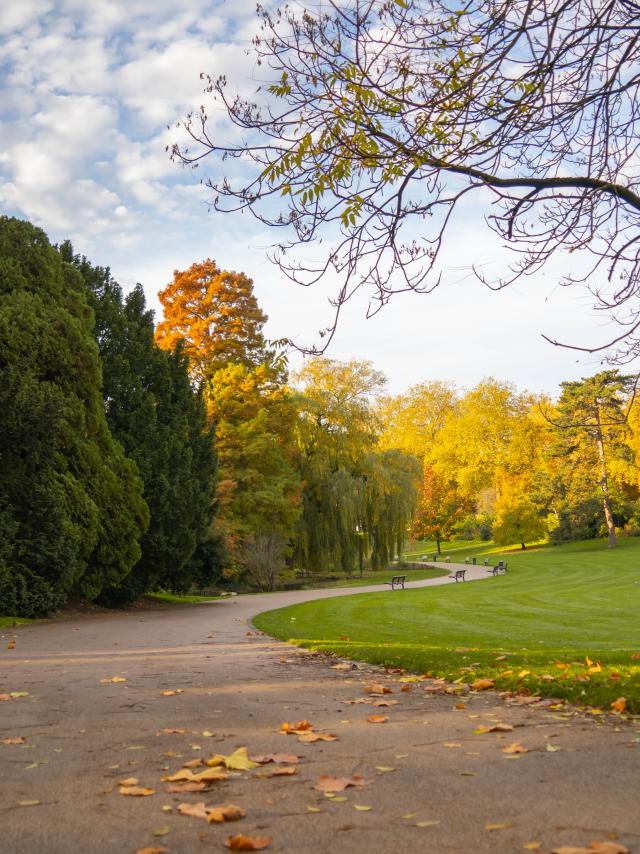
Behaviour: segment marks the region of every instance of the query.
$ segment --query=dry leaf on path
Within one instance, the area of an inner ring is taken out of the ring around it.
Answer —
[[[295,754],[277,753],[273,753],[269,754],[257,756],[251,755],[249,758],[254,762],[262,765],[267,764],[272,762],[278,764],[286,764],[288,765],[298,763],[301,757]]]
[[[625,712],[626,706],[626,697],[621,697],[611,703],[611,708],[615,711],[621,713]]]
[[[365,693],[375,695],[383,695],[393,693],[392,689],[380,683],[373,683],[365,686]]]
[[[262,768],[260,771],[256,772],[256,776],[262,778],[270,778],[278,776],[291,776],[297,774],[297,768],[294,764],[293,766],[286,766],[271,768]]]
[[[487,690],[494,687],[494,681],[489,679],[476,679],[470,686],[472,690],[479,691]]]
[[[542,847],[542,843],[539,841],[533,841],[524,844],[523,847],[524,850],[534,851],[538,851]]]
[[[521,754],[529,752],[528,748],[524,747],[523,745],[518,742],[515,742],[510,745],[502,748],[502,752],[506,754]]]
[[[381,724],[386,722],[389,720],[389,716],[374,714],[367,717],[367,722],[374,724]]]
[[[148,846],[136,850],[135,854],[166,854],[164,853],[170,850],[163,846]]]
[[[552,854],[630,854],[629,850],[625,846],[615,842],[607,841],[592,841],[588,847],[581,847],[563,846],[552,849]]]
[[[155,790],[148,787],[139,787],[135,785],[129,786],[121,786],[119,789],[119,793],[122,795],[133,796],[137,796],[141,797],[155,794]]]
[[[513,726],[508,724],[501,723],[497,723],[497,724],[490,726],[481,725],[474,730],[474,734],[483,734],[495,732],[507,732],[513,730]]]
[[[205,762],[200,758],[198,758],[185,762],[182,767],[191,769],[203,766]]]
[[[186,803],[182,803],[177,806],[177,810],[180,814],[205,820],[209,823],[219,823],[238,820],[246,815],[245,810],[232,804],[210,807],[206,806],[204,802],[199,802],[194,804]]]
[[[337,736],[331,733],[317,732],[302,732],[298,734],[298,741],[304,743],[314,743],[318,741],[332,741],[337,740]]]
[[[174,696],[180,694],[184,692],[183,689],[169,689],[161,692],[161,696],[169,697],[170,696]]]
[[[372,703],[373,706],[378,707],[388,707],[399,704],[399,701],[395,700],[377,700]]]
[[[489,831],[493,831],[498,830],[507,829],[512,827],[512,823],[489,823],[485,825],[485,830]]]
[[[195,774],[188,769],[183,768],[171,776],[162,778],[163,782],[179,782],[183,781],[190,782],[213,782],[227,779],[228,775],[223,771],[217,768],[208,768]]]
[[[209,789],[210,787],[206,782],[184,782],[182,783],[173,783],[167,787],[167,792],[172,793],[180,793],[201,792]]]
[[[128,777],[130,778],[123,779],[118,781],[118,785],[123,786],[136,786],[139,782],[138,778],[134,777]]]
[[[184,734],[188,731],[183,728],[164,728],[155,735],[166,734]]]
[[[7,745],[25,744],[26,742],[24,737],[19,736],[17,737],[6,737],[0,740],[0,743]]]
[[[123,677],[117,676],[108,678],[104,678],[99,681],[102,683],[123,683],[127,681],[127,679]]]
[[[296,734],[313,730],[313,726],[310,722],[303,720],[296,723],[284,722],[281,725],[281,731],[286,734]]]
[[[217,754],[207,759],[205,764],[210,767],[224,765],[230,770],[250,770],[257,767],[260,764],[249,759],[246,747],[240,747],[231,754],[227,755]]]
[[[234,851],[248,851],[261,850],[269,846],[272,840],[272,837],[252,837],[241,834],[228,837],[225,843],[226,847]]]
[[[345,777],[335,777],[328,775],[320,775],[313,788],[318,791],[323,792],[340,792],[349,787],[353,787],[362,788],[373,781],[367,780],[359,775],[353,775],[349,778]]]
[[[7,645],[7,649],[10,650],[12,650],[16,648],[16,642],[14,641],[10,641]]]

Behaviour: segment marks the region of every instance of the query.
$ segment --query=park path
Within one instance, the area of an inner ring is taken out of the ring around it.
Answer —
[[[583,845],[615,835],[635,853],[640,854],[640,732],[635,725],[552,709],[507,705],[494,693],[465,694],[464,698],[429,692],[430,683],[402,683],[399,676],[364,665],[340,665],[254,633],[249,622],[258,612],[302,601],[383,589],[379,587],[250,595],[199,605],[100,614],[31,624],[5,631],[0,646],[0,692],[29,692],[0,704],[0,853],[7,854],[131,854],[150,845],[178,854],[225,850],[224,841],[233,832],[273,837],[269,851],[302,854],[391,854],[408,850],[433,854],[523,851],[523,845],[537,840],[545,853],[560,845]],[[172,794],[160,779],[191,759],[216,753],[228,754],[244,745],[250,754],[295,753],[301,757],[295,776],[266,778],[253,771],[216,783],[208,794]],[[247,816],[236,824],[214,825],[176,813],[178,803],[204,800],[209,805],[234,803],[246,810]],[[319,775],[360,776],[373,781],[361,790],[350,788],[333,801],[312,789]],[[305,719],[338,737],[334,742],[299,743],[296,736],[280,734],[281,722]],[[157,793],[146,798],[119,795],[118,780],[134,776]],[[514,731],[475,734],[479,725],[490,726],[498,720],[513,726]],[[469,568],[468,576],[497,586],[501,583],[479,568]],[[378,698],[365,692],[372,681],[390,688],[393,693]],[[524,754],[505,754],[501,749],[517,740],[529,750]],[[409,584],[408,588],[445,584],[455,587],[448,577]],[[372,712],[389,715],[385,724],[367,723]],[[371,706],[376,699],[396,700],[389,708]],[[2,744],[3,740],[20,737],[25,744]],[[388,594],[412,596],[409,589]]]

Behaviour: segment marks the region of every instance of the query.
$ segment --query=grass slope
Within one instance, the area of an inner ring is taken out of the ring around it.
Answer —
[[[640,712],[640,540],[624,539],[615,550],[608,550],[602,541],[591,541],[509,555],[509,574],[477,582],[424,589],[366,594],[319,601],[263,613],[254,620],[256,626],[270,635],[338,655],[471,682],[478,677],[494,679],[498,688],[530,691],[604,707],[624,695],[629,710]]]

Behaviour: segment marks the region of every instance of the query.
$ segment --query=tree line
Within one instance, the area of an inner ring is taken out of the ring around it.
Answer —
[[[227,582],[272,590],[284,568],[295,574],[353,573],[382,568],[402,553],[407,536],[441,542],[455,536],[484,538],[522,546],[547,537],[555,542],[607,535],[612,546],[618,530],[640,530],[637,457],[640,441],[640,415],[633,378],[609,369],[581,381],[563,383],[556,402],[490,378],[465,391],[443,381],[426,382],[398,395],[385,394],[386,377],[369,362],[311,358],[291,377],[283,344],[265,339],[266,316],[257,303],[251,279],[206,260],[179,272],[159,295],[164,315],[156,327],[140,284],[126,294],[108,270],[75,253],[70,243],[52,247],[44,233],[28,223],[4,217],[0,223],[0,612],[29,616],[45,614],[74,597],[120,606],[161,587],[179,592]]]

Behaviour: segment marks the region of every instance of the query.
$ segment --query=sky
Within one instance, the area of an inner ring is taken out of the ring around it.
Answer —
[[[302,346],[317,343],[317,331],[329,323],[332,282],[312,290],[293,285],[266,258],[274,236],[247,215],[211,213],[201,175],[172,164],[165,148],[177,139],[176,123],[206,100],[200,73],[225,74],[231,86],[243,90],[256,85],[256,70],[247,49],[257,28],[254,1],[212,2],[204,0],[5,0],[0,1],[0,212],[29,220],[44,229],[54,243],[70,238],[76,251],[109,268],[126,290],[141,281],[150,305],[161,312],[156,293],[180,270],[203,258],[212,258],[224,269],[241,270],[253,279],[258,300],[269,317],[266,333],[271,338],[290,337]],[[337,359],[369,359],[386,374],[393,394],[424,380],[444,379],[469,388],[488,375],[512,382],[519,388],[556,394],[560,381],[593,374],[599,367],[594,358],[544,342],[542,334],[570,343],[584,344],[605,339],[608,330],[602,319],[594,316],[588,294],[558,286],[559,272],[553,267],[504,291],[494,292],[481,285],[470,272],[472,262],[500,273],[501,249],[476,212],[468,210],[445,250],[446,283],[429,295],[399,294],[373,319],[366,320],[367,297],[364,293],[349,304],[327,356]],[[217,179],[220,166],[213,161],[200,167]],[[224,133],[224,116],[214,114],[217,129]],[[291,357],[294,368],[302,358],[294,352]]]

